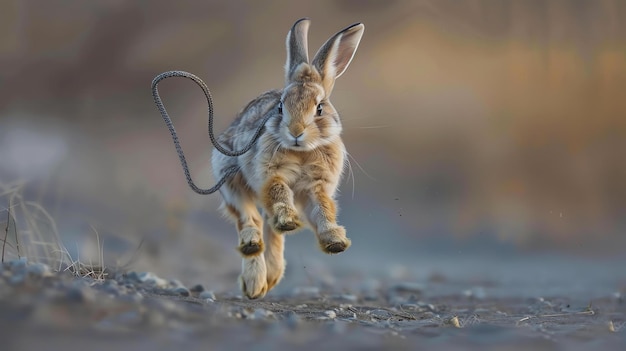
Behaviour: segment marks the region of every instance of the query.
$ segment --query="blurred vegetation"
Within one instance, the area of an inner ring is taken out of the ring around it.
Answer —
[[[398,230],[389,234],[421,240],[434,235],[464,240],[484,234],[526,248],[616,251],[626,243],[626,98],[626,2],[618,0],[578,1],[481,0],[381,1],[336,0],[305,3],[280,1],[153,1],[149,2],[1,0],[0,13],[0,177],[29,179],[39,186],[32,191],[56,205],[58,216],[79,215],[112,231],[134,234],[161,228],[177,233],[191,211],[213,213],[219,197],[199,199],[188,191],[167,132],[150,98],[149,83],[156,74],[169,69],[184,69],[205,78],[215,97],[218,129],[225,127],[240,108],[258,93],[283,85],[284,35],[297,17],[311,17],[310,50],[314,51],[329,35],[356,21],[366,23],[365,37],[349,70],[337,83],[332,100],[343,116],[347,149],[372,178],[356,170],[354,199],[349,184],[343,187],[342,206],[346,218],[362,218],[363,211]],[[207,168],[210,146],[204,131],[206,109],[200,91],[186,81],[174,81],[160,87],[198,179],[206,185],[212,182]],[[355,220],[347,228],[368,228]]]

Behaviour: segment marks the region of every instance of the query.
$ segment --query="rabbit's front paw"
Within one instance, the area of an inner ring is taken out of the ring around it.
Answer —
[[[346,237],[346,232],[344,228],[340,226],[338,226],[325,231],[318,234],[318,239],[321,249],[325,252],[330,254],[334,254],[342,252],[346,250],[351,244],[351,240]]]
[[[287,205],[283,203],[278,203],[273,206],[274,215],[271,219],[271,226],[278,232],[286,232],[295,230],[301,227],[302,225],[297,212],[294,208]]]
[[[239,232],[240,241],[238,249],[244,256],[254,256],[258,255],[263,252],[264,248],[264,243],[260,231],[255,228],[247,227],[242,229],[240,233]]]

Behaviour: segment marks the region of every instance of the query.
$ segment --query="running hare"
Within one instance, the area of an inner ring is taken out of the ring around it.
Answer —
[[[287,59],[285,69],[285,85],[283,89],[266,92],[248,104],[229,127],[218,138],[221,145],[230,150],[241,149],[250,141],[265,117],[269,117],[263,133],[249,152],[237,157],[229,157],[213,149],[212,164],[215,177],[219,180],[233,165],[241,169],[220,188],[224,212],[235,221],[239,239],[239,250],[243,256],[242,273],[240,277],[241,289],[247,297],[253,299],[262,297],[280,281],[285,270],[284,249],[284,233],[294,231],[306,224],[315,232],[321,249],[330,254],[342,252],[351,245],[343,227],[337,224],[336,216],[337,210],[334,198],[343,170],[346,151],[340,136],[342,127],[339,115],[329,100],[336,78],[342,75],[352,60],[364,31],[364,25],[357,22],[331,37],[310,62],[307,45],[308,19],[301,19],[294,24],[286,38]]]

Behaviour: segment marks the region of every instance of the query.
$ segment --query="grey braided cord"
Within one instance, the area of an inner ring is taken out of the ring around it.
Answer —
[[[243,149],[236,151],[231,151],[226,149],[216,140],[213,130],[213,105],[211,93],[205,83],[198,77],[190,73],[183,71],[168,71],[160,74],[155,77],[152,82],[152,94],[156,105],[171,134],[178,155],[188,184],[193,191],[199,194],[204,195],[211,194],[215,192],[232,176],[241,170],[238,166],[231,166],[225,170],[225,175],[212,187],[208,189],[202,189],[196,186],[191,177],[190,171],[176,132],[171,119],[168,114],[160,97],[158,91],[157,86],[160,81],[172,77],[181,77],[190,79],[196,83],[202,90],[208,103],[208,132],[211,142],[219,152],[225,155],[233,157],[239,156],[249,151],[261,135],[265,124],[272,114],[268,114],[264,118],[260,126],[256,131],[252,139]]]

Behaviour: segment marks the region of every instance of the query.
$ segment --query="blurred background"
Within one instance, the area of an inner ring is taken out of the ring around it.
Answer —
[[[353,62],[334,88],[333,101],[344,122],[344,139],[351,156],[352,169],[341,186],[340,217],[354,243],[347,253],[329,258],[318,250],[311,232],[288,237],[288,281],[303,280],[350,265],[372,270],[383,266],[400,277],[428,255],[439,251],[449,258],[491,254],[556,254],[583,259],[624,255],[626,237],[626,2],[619,0],[575,1],[483,0],[424,0],[420,1],[330,0],[303,2],[271,1],[84,1],[0,0],[0,183],[23,182],[24,198],[41,203],[54,219],[67,248],[93,255],[95,231],[103,242],[106,258],[115,264],[132,259],[132,268],[193,281],[210,282],[219,288],[232,289],[239,269],[234,226],[218,215],[219,195],[199,196],[187,187],[173,144],[149,93],[152,78],[165,70],[186,70],[204,78],[215,99],[216,129],[223,130],[246,103],[261,92],[282,87],[286,32],[297,18],[311,17],[309,44],[312,54],[330,35],[355,22],[363,22],[367,29]],[[206,131],[206,104],[200,90],[190,81],[172,78],[160,84],[160,91],[177,129],[197,183],[206,187],[214,185],[210,170],[210,144]],[[1,208],[10,206],[5,196]]]

